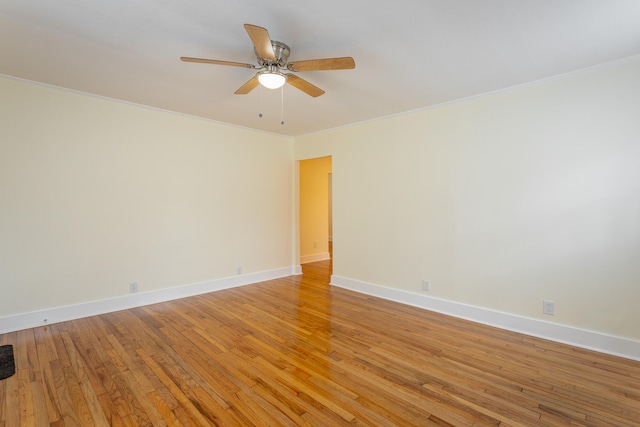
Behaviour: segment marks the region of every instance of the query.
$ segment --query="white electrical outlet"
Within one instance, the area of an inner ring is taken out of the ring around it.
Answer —
[[[554,315],[555,313],[555,302],[547,300],[543,300],[543,313],[549,315]]]
[[[132,293],[137,293],[138,291],[138,282],[131,282],[129,285],[129,292]]]
[[[422,290],[425,291],[430,291],[430,281],[428,280],[422,280]]]
[[[243,269],[240,265],[238,268],[237,266],[237,275],[241,275],[243,273]]]

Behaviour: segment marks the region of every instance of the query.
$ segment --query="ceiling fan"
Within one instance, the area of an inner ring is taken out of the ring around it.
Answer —
[[[313,97],[319,96],[326,93],[321,89],[290,72],[350,69],[355,68],[354,58],[348,57],[330,58],[288,62],[290,48],[282,42],[271,40],[268,31],[264,28],[246,23],[244,26],[254,46],[254,51],[257,57],[257,65],[236,62],[186,57],[180,57],[182,61],[249,68],[258,70],[257,74],[235,91],[235,94],[247,94],[260,84],[271,89],[279,88],[287,83]]]

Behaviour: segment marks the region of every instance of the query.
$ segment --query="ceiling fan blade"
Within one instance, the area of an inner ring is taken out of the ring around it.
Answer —
[[[304,92],[313,97],[317,97],[326,93],[321,89],[315,86],[307,81],[292,74],[287,74],[287,83]]]
[[[330,70],[351,69],[355,68],[355,62],[353,58],[349,57],[342,57],[338,58],[331,58],[310,60],[300,61],[289,63],[287,68],[292,71],[296,71],[300,72],[305,71]]]
[[[245,24],[244,26],[254,46],[256,51],[260,57],[272,61],[276,61],[276,58],[273,49],[270,37],[268,31],[264,28],[257,26],[249,24]]]
[[[254,65],[250,64],[235,62],[217,60],[209,59],[194,58],[186,57],[179,58],[184,62],[204,63],[209,64],[221,65],[241,67],[248,68],[256,68]]]
[[[259,81],[258,81],[257,77],[254,76],[253,78],[248,81],[242,86],[233,93],[238,94],[247,94],[250,92],[259,85]]]

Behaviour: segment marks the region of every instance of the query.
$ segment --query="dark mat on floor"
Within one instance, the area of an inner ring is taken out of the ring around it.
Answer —
[[[13,349],[13,345],[4,345],[0,347],[0,380],[7,378],[15,374],[15,367]]]

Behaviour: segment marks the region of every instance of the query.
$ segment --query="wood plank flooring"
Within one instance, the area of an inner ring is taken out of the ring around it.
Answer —
[[[180,300],[1,335],[0,344],[14,344],[17,374],[0,382],[0,427],[29,426],[348,426],[640,426],[640,363],[508,332],[329,286],[330,262],[305,264],[303,276],[290,277]]]

